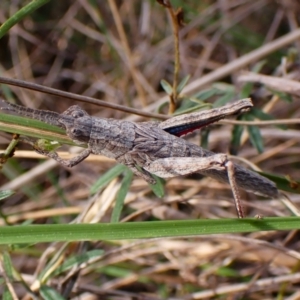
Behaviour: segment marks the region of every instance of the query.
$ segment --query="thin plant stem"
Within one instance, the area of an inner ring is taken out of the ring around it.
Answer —
[[[127,57],[129,70],[131,74],[139,96],[139,98],[144,108],[147,105],[145,93],[143,88],[138,79],[137,74],[134,63],[132,57],[130,49],[125,32],[124,28],[122,24],[121,18],[115,2],[115,0],[110,0],[108,1],[117,29],[119,35]]]
[[[0,38],[1,38],[15,25],[28,15],[29,15],[34,11],[45,4],[51,0],[34,0],[32,1],[22,8],[11,17],[4,22],[0,27]]]
[[[166,0],[164,4],[168,11],[171,18],[173,31],[174,43],[174,67],[173,88],[173,92],[170,96],[169,114],[173,114],[176,108],[176,102],[178,94],[177,91],[178,81],[180,66],[180,60],[179,39],[179,26],[177,17],[177,13],[174,10],[170,2],[171,1]]]

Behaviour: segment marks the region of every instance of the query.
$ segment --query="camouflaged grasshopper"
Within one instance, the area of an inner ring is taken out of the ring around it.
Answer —
[[[154,184],[155,180],[151,174],[166,178],[189,174],[197,172],[221,181],[230,183],[236,203],[239,218],[244,217],[238,194],[238,187],[254,193],[274,198],[278,198],[278,191],[275,184],[266,178],[241,166],[233,163],[228,159],[226,154],[217,154],[184,140],[181,136],[220,120],[228,116],[237,114],[250,109],[253,105],[250,99],[243,99],[219,108],[177,116],[162,122],[133,122],[121,120],[100,118],[91,116],[77,105],[72,106],[61,114],[55,112],[28,108],[5,102],[6,106],[1,110],[14,112],[20,115],[39,120],[51,125],[55,125],[66,130],[66,134],[77,144],[87,144],[88,148],[84,150],[77,156],[69,160],[61,159],[56,152],[49,152],[39,149],[35,149],[40,153],[54,159],[63,165],[69,167],[75,166],[91,154],[100,154],[112,158],[128,167],[137,175],[141,177],[149,183]]]

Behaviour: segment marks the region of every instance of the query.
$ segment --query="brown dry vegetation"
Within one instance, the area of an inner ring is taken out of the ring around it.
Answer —
[[[239,235],[218,235],[138,241],[90,242],[40,244],[10,249],[12,265],[23,279],[0,278],[4,292],[5,282],[11,282],[11,293],[22,299],[39,299],[42,284],[53,288],[67,299],[253,299],[300,299],[299,244],[297,231],[271,231]],[[79,1],[51,1],[19,22],[1,39],[0,56],[1,76],[18,79],[104,100],[148,112],[168,113],[167,105],[161,106],[169,100],[159,82],[163,79],[173,85],[174,73],[174,25],[166,8],[154,1]],[[184,23],[179,32],[180,67],[178,75],[179,81],[187,75],[191,76],[183,93],[186,97],[176,105],[182,110],[200,103],[202,97],[217,89],[205,102],[214,103],[232,95],[232,100],[251,95],[256,108],[278,119],[295,119],[300,117],[299,95],[300,5],[298,1],[288,0],[276,1],[272,0],[182,1],[171,1],[175,9],[182,6]],[[116,163],[103,157],[92,157],[71,169],[66,169],[50,161],[40,161],[27,145],[19,144],[14,158],[5,163],[1,177],[1,189],[12,189],[18,192],[1,203],[2,224],[19,224],[26,221],[36,224],[69,223],[77,217],[80,222],[110,222],[113,204],[121,184],[122,177],[114,179],[95,196],[90,197],[90,186]],[[230,187],[207,178],[189,177],[167,180],[164,198],[158,199],[143,180],[135,177],[127,194],[120,221],[136,221],[229,218],[236,217]],[[290,123],[285,131],[273,125],[258,127],[265,147],[261,154],[251,143],[247,132],[241,137],[240,146],[233,145],[233,124],[213,125],[209,132],[208,146],[212,151],[236,154],[250,161],[265,172],[299,178],[299,125]],[[62,112],[76,101],[16,87],[2,87],[2,94],[8,101],[13,99],[25,106]],[[284,216],[292,214],[279,200],[265,199],[243,192],[242,196],[247,216]],[[82,107],[95,116],[135,120],[146,120],[142,117],[82,102]],[[0,1],[0,20],[1,24],[24,5],[24,1]],[[81,265],[58,273],[58,269],[67,259],[89,253],[92,257]],[[1,132],[1,148],[5,149],[11,136]],[[300,199],[297,194],[288,194],[296,206]],[[190,139],[200,145],[200,134],[193,134]],[[198,103],[188,100],[201,92]],[[267,77],[261,77],[247,72],[256,70]],[[291,39],[281,41],[282,36]],[[245,85],[250,81],[256,84]]]

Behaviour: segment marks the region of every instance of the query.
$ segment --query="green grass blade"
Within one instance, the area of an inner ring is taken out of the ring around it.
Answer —
[[[292,178],[293,179],[290,179],[280,176],[268,173],[262,172],[257,172],[261,175],[271,180],[276,183],[278,189],[289,192],[294,193],[300,194],[300,182],[299,180],[297,181]]]
[[[231,140],[230,145],[230,149],[229,151],[231,155],[236,155],[238,152],[240,145],[241,138],[244,128],[243,126],[239,125],[235,125],[233,128]],[[242,118],[238,118],[239,121]]]
[[[73,256],[64,261],[59,267],[55,269],[55,270],[51,275],[51,277],[54,277],[71,269],[72,268],[77,266],[94,258],[102,256],[105,252],[104,250],[100,249],[93,249],[95,250],[91,250],[79,255]]]
[[[40,293],[42,297],[42,299],[49,300],[64,300],[66,299],[54,289],[51,287],[44,285],[40,287]]]
[[[8,288],[5,286],[4,289],[2,297],[3,300],[14,300],[13,296],[10,292]]]
[[[53,140],[57,141],[62,144],[76,145],[65,135],[65,131],[55,126],[49,125],[40,121],[13,115],[5,114],[0,114],[0,131],[6,131],[4,132],[14,133],[31,137],[41,139]]]
[[[264,150],[263,139],[261,135],[260,130],[257,126],[247,126],[247,130],[249,134],[249,138],[252,144],[257,150],[259,153],[263,153]],[[250,114],[245,114],[244,117],[245,120],[250,121],[254,120],[253,116]]]
[[[3,266],[5,270],[6,275],[7,275],[10,281],[14,280],[13,272],[13,268],[11,259],[9,253],[6,251],[4,251],[3,254]]]
[[[3,190],[1,191],[0,192],[0,200],[2,200],[14,194],[15,192],[11,190]]]
[[[35,0],[33,1],[32,1],[22,8],[7,20],[0,26],[0,38],[2,38],[9,30],[12,27],[19,22],[25,17],[28,15],[29,15],[34,11],[45,4],[51,0]]]
[[[157,176],[153,174],[152,173],[153,178],[157,181],[156,182],[155,184],[149,184],[150,187],[153,192],[158,198],[162,198],[165,194],[165,190],[164,185],[165,185],[165,181],[164,179]]]
[[[187,84],[188,80],[189,82],[190,76],[191,75],[186,75],[181,81],[178,86],[177,88],[177,92],[179,95]]]
[[[123,165],[118,164],[112,168],[100,177],[93,185],[90,189],[90,193],[93,195],[94,194],[99,190],[109,183],[110,181],[118,176],[123,172],[125,171],[127,167]]]
[[[124,177],[121,184],[121,187],[117,195],[114,208],[112,213],[111,220],[112,223],[119,222],[120,216],[124,205],[124,201],[131,184],[133,177],[133,172],[127,168],[124,172]]]
[[[261,120],[275,120],[275,118],[271,115],[267,113],[266,113],[260,109],[254,107],[252,108],[251,109],[251,115],[252,115],[257,118]],[[285,130],[289,128],[285,125],[276,125],[276,127]]]
[[[122,240],[167,237],[189,236],[218,234],[251,232],[275,230],[287,230],[300,229],[300,219],[297,217],[273,217],[260,219],[251,218],[245,219],[223,219],[211,220],[207,219],[199,220],[187,220],[140,222],[118,223],[86,224],[46,225],[8,226],[4,226],[0,227],[0,244],[32,243],[62,241],[97,240]]]

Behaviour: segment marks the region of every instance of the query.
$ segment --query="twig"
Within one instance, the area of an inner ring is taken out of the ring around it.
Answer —
[[[282,78],[253,73],[251,72],[246,72],[238,76],[237,80],[241,82],[257,82],[265,85],[272,89],[290,94],[297,95],[295,96],[300,96],[300,83],[294,80],[291,80],[286,78]]]
[[[122,23],[119,12],[116,5],[115,0],[110,0],[108,1],[118,32],[119,35],[127,57],[129,70],[131,74],[137,90],[140,99],[143,106],[147,104],[144,90],[138,79],[136,75],[136,71],[134,63],[132,57],[130,49],[124,29]]]
[[[233,61],[198,79],[197,79],[189,84],[183,89],[182,93],[189,95],[212,83],[221,79],[245,67],[251,63],[255,62],[263,58],[271,53],[296,41],[300,38],[300,28],[279,38],[259,48],[254,50],[247,54]],[[147,110],[154,110],[168,100],[168,96],[164,96],[153,104],[152,104],[145,108]],[[128,119],[136,121],[139,117],[133,116]]]
[[[49,94],[56,96],[62,97],[83,102],[90,103],[100,106],[109,108],[137,115],[146,117],[162,119],[163,120],[168,118],[166,115],[144,112],[140,110],[121,105],[106,102],[106,101],[96,99],[91,97],[85,96],[63,91],[56,89],[44,86],[38,84],[15,79],[2,77],[0,75],[0,83],[16,86]]]
[[[173,92],[170,96],[169,114],[173,114],[176,108],[176,103],[178,91],[177,90],[180,65],[180,61],[179,40],[179,21],[180,15],[182,18],[182,13],[181,9],[177,9],[179,10],[175,12],[169,0],[164,0],[166,1],[159,1],[168,11],[171,18],[173,31],[174,43],[174,67],[173,88]]]

